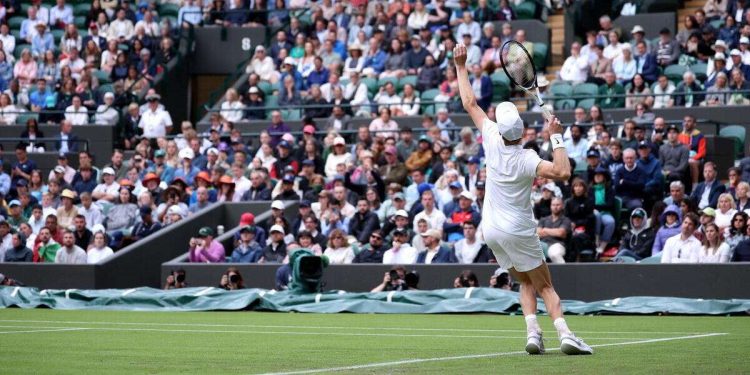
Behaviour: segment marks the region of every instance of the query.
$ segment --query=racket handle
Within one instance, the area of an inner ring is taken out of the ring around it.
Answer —
[[[545,104],[541,98],[540,92],[538,86],[536,89],[536,95],[534,95],[538,106],[541,108],[543,116],[545,120],[549,120],[552,116],[552,113],[546,108]]]

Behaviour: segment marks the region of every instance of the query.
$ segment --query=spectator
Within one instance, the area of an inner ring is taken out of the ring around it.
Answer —
[[[581,44],[575,41],[570,48],[570,56],[566,58],[559,72],[559,78],[562,80],[571,82],[575,84],[583,82],[588,78],[588,56],[581,54]]]
[[[284,240],[285,232],[284,228],[281,225],[275,224],[269,229],[270,236],[268,245],[264,249],[262,258],[257,262],[262,263],[281,263],[287,255],[287,248]]]
[[[140,218],[141,218],[140,222],[136,223],[132,231],[132,240],[137,241],[146,237],[161,229],[162,227],[161,223],[157,221],[153,220],[152,209],[150,206],[142,206],[139,208]]]
[[[412,264],[416,263],[418,253],[416,249],[409,244],[409,233],[404,229],[398,228],[393,231],[393,237],[392,248],[386,251],[383,255],[383,264]]]
[[[583,139],[583,131],[580,125],[572,125],[570,128],[570,139],[566,140],[565,142],[568,153],[568,157],[574,160],[577,165],[584,165],[586,162],[586,157],[588,149],[588,144],[587,140]]]
[[[96,264],[110,256],[113,255],[113,250],[106,245],[106,236],[104,232],[99,231],[93,235],[93,242],[92,246],[88,249],[87,254],[87,264]]]
[[[47,227],[42,227],[39,231],[37,238],[37,242],[33,251],[33,262],[54,262],[58,251],[61,245],[52,238],[51,229]],[[0,222],[0,234],[3,233],[5,229],[9,229],[9,225],[4,225]]]
[[[360,198],[357,203],[357,213],[350,219],[348,229],[348,234],[355,237],[359,243],[366,243],[372,232],[380,227],[377,215],[371,211],[368,201],[364,198]],[[380,234],[381,239],[382,241],[382,234]]]
[[[614,178],[614,182],[615,190],[618,196],[622,197],[623,201],[623,206],[629,210],[642,206],[643,202],[645,185],[647,181],[647,177],[646,172],[636,162],[636,152],[632,149],[626,149],[623,153],[624,166],[616,171]]]
[[[606,74],[612,72],[612,61],[603,55],[603,46],[596,44],[591,49],[595,55],[595,58],[589,64],[591,71],[590,70],[588,81],[595,84],[599,85],[604,83]]]
[[[255,239],[256,229],[255,225],[246,225],[240,228],[240,241],[233,251],[231,258],[231,263],[255,263],[259,261],[263,255],[263,250],[259,244]]]
[[[429,229],[420,234],[421,237],[424,242],[425,250],[419,253],[417,257],[416,263],[421,264],[450,263],[456,263],[456,258],[454,252],[441,244],[442,234],[439,229]]]
[[[425,91],[432,88],[436,88],[442,80],[442,74],[439,66],[433,56],[428,54],[424,60],[424,64],[418,69],[417,76],[417,82],[416,86],[417,90],[424,92]]]
[[[235,88],[229,88],[225,94],[224,102],[222,102],[220,115],[227,121],[232,122],[237,122],[241,120],[243,116],[243,111],[245,107],[240,100],[239,96]]]
[[[601,97],[597,101],[599,106],[604,109],[609,108],[623,108],[625,105],[625,91],[622,85],[616,81],[617,76],[612,71],[604,73],[604,84],[599,87],[598,95]]]
[[[352,262],[355,256],[350,245],[349,244],[344,232],[335,228],[329,235],[329,239],[328,246],[324,252],[324,255],[328,257],[330,261],[330,264],[348,264]]]
[[[693,190],[690,199],[701,209],[708,207],[715,208],[718,203],[719,196],[726,191],[726,187],[717,180],[716,171],[716,165],[710,161],[705,163],[703,172],[704,182],[699,183]]]
[[[551,203],[551,215],[541,218],[538,224],[537,233],[541,241],[549,245],[548,254],[553,263],[565,263],[564,257],[566,253],[566,243],[569,239],[571,232],[572,224],[570,220],[563,215],[563,203],[562,198],[554,197]]]
[[[120,43],[126,42],[132,38],[134,34],[134,26],[131,20],[126,18],[126,13],[125,9],[119,9],[116,14],[116,19],[112,20],[109,25],[107,40],[116,40]]]
[[[61,195],[62,204],[58,208],[56,214],[60,225],[65,228],[70,228],[73,224],[74,219],[78,214],[78,209],[72,204],[76,198],[75,193],[68,189],[64,189]]]
[[[663,167],[665,177],[667,181],[683,181],[687,179],[688,175],[688,169],[689,151],[685,145],[679,142],[679,129],[674,125],[670,125],[667,130],[667,142],[659,148],[659,160]]]
[[[407,159],[405,163],[406,166],[409,171],[421,170],[426,168],[429,164],[433,157],[432,146],[432,142],[430,138],[423,134],[419,139],[418,143],[417,148]]]
[[[171,133],[173,124],[169,112],[161,108],[160,105],[161,96],[155,93],[147,95],[145,99],[148,103],[148,108],[142,115],[137,127],[143,130],[143,136],[146,138],[152,139],[166,136],[166,134]]]
[[[723,234],[724,242],[728,245],[730,254],[734,253],[736,246],[741,242],[750,238],[747,236],[748,214],[742,211],[737,211],[733,217],[731,226],[725,229]]]
[[[73,231],[69,230],[64,231],[62,245],[56,253],[55,258],[55,263],[60,264],[87,264],[87,255],[84,250],[75,244],[74,235]]]
[[[721,232],[722,233],[732,225],[731,221],[736,213],[737,213],[735,201],[730,193],[722,193],[719,197],[716,211],[715,222]]]
[[[327,178],[332,178],[338,174],[338,166],[341,164],[345,164],[351,160],[351,156],[346,150],[346,145],[343,137],[337,136],[333,142],[332,153],[329,154],[326,160],[325,169],[325,173]]]
[[[628,96],[625,102],[625,107],[631,109],[635,109],[639,104],[650,107],[654,104],[654,98],[651,91],[646,82],[641,74],[636,73],[633,77],[632,83],[627,92]]]
[[[474,221],[467,221],[462,224],[463,234],[463,238],[455,243],[454,247],[457,263],[467,264],[476,263],[484,263],[489,261],[488,256],[492,257],[488,248],[481,239],[476,237],[477,225]]]
[[[662,171],[662,166],[658,159],[651,154],[651,147],[648,141],[643,140],[639,142],[637,151],[639,156],[637,163],[640,168],[644,171],[646,177],[644,194],[648,203],[647,207],[651,206],[650,202],[661,199],[664,185]]]
[[[214,232],[212,228],[205,226],[200,229],[197,236],[193,238],[191,238],[189,246],[189,261],[195,263],[221,263],[225,262],[225,251],[223,245],[214,239]]]
[[[379,229],[375,229],[369,237],[369,243],[365,244],[354,258],[352,262],[355,263],[383,263],[383,257],[386,250],[384,243],[383,233]]]
[[[20,233],[16,233],[12,235],[12,247],[8,248],[5,252],[4,257],[4,262],[10,263],[11,262],[32,262],[33,258],[33,254],[31,250],[26,246],[26,239],[24,234]]]
[[[13,104],[11,99],[9,95],[5,93],[0,94],[0,124],[5,125],[15,125],[16,120],[21,110]]]
[[[474,201],[474,196],[469,190],[463,190],[458,197],[458,205],[448,214],[444,224],[443,225],[443,230],[448,237],[448,241],[455,241],[463,237],[463,224],[470,221],[477,225],[481,220],[481,214],[472,206]]]
[[[668,238],[675,236],[680,233],[680,225],[682,214],[677,205],[669,205],[664,211],[659,221],[664,224],[657,230],[651,255],[654,256],[660,254],[662,251]],[[655,217],[651,217],[652,222],[655,221]],[[697,224],[697,217],[696,222]]]
[[[692,93],[702,91],[701,86],[696,82],[694,73],[688,70],[683,75],[683,79],[677,86],[673,93],[672,105],[677,106],[691,107],[700,103],[704,100],[704,94],[694,94]]]
[[[103,97],[104,103],[98,106],[97,110],[96,110],[94,122],[98,125],[104,125],[115,126],[119,121],[119,112],[114,106],[115,95],[111,92],[106,92]]]
[[[630,229],[622,238],[619,251],[616,257],[627,256],[640,260],[651,256],[655,237],[655,233],[654,228],[648,225],[648,219],[645,210],[638,208],[631,213],[630,218]]]
[[[666,240],[661,258],[661,263],[697,263],[699,255],[702,249],[701,242],[693,235],[698,225],[698,219],[695,214],[689,213],[683,218],[679,233]]]
[[[32,57],[31,52],[27,49],[23,49],[21,53],[21,57],[19,61],[17,61],[14,67],[14,78],[16,78],[23,87],[29,87],[33,81],[37,78],[37,63]]]
[[[665,67],[676,63],[680,55],[680,50],[677,40],[672,39],[670,30],[667,28],[662,28],[659,33],[660,36],[658,42],[651,48],[656,56],[657,62],[660,66]]]
[[[102,224],[103,220],[102,214],[101,210],[98,205],[93,204],[93,200],[91,194],[88,192],[83,192],[78,195],[82,204],[78,208],[78,213],[84,217],[84,220],[88,229],[92,228],[98,224]]]
[[[391,110],[389,106],[382,106],[379,111],[380,116],[372,121],[369,126],[370,131],[376,134],[376,137],[389,138],[389,137],[398,138],[398,125],[391,117]],[[389,82],[392,88],[392,83]]]
[[[46,25],[43,23],[38,23],[35,27],[35,31],[33,35],[30,39],[31,45],[31,49],[30,51],[34,57],[42,56],[48,51],[54,51],[55,48],[54,43],[54,38],[52,34],[48,31]]]

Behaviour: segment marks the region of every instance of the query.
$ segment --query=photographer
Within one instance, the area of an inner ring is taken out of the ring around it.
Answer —
[[[245,289],[244,282],[242,277],[238,269],[234,267],[229,267],[222,276],[219,287],[228,290],[232,290]]]
[[[167,276],[165,285],[164,290],[176,289],[183,288],[187,287],[186,278],[186,271],[183,269],[179,269],[175,271],[173,270],[169,276]]]
[[[189,261],[192,263],[217,263],[225,262],[225,251],[223,245],[217,241],[214,240],[214,232],[212,228],[206,226],[200,229],[197,236],[190,239],[189,246]]]
[[[502,268],[498,268],[490,278],[489,283],[490,288],[497,288],[507,290],[512,290],[512,281],[508,271]]]
[[[477,287],[481,286],[480,285],[477,277],[472,271],[466,270],[461,272],[461,273],[454,281],[454,288],[460,288]]]
[[[382,283],[371,290],[371,292],[394,291],[417,290],[418,288],[419,276],[415,270],[407,273],[404,267],[398,266],[385,273]]]

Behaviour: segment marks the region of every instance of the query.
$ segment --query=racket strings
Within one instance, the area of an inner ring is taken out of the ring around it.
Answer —
[[[534,88],[535,80],[535,70],[533,62],[529,58],[527,53],[523,47],[517,43],[506,43],[501,52],[501,58],[507,74],[512,82],[516,85],[528,89]]]

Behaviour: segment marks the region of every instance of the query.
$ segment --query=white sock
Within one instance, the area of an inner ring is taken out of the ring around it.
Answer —
[[[564,335],[572,335],[572,333],[568,327],[566,322],[563,317],[559,318],[554,321],[554,325],[558,332],[558,336],[560,337]]]
[[[525,319],[527,327],[527,333],[531,334],[532,333],[541,334],[542,332],[537,320],[537,316],[535,314],[525,315]]]

